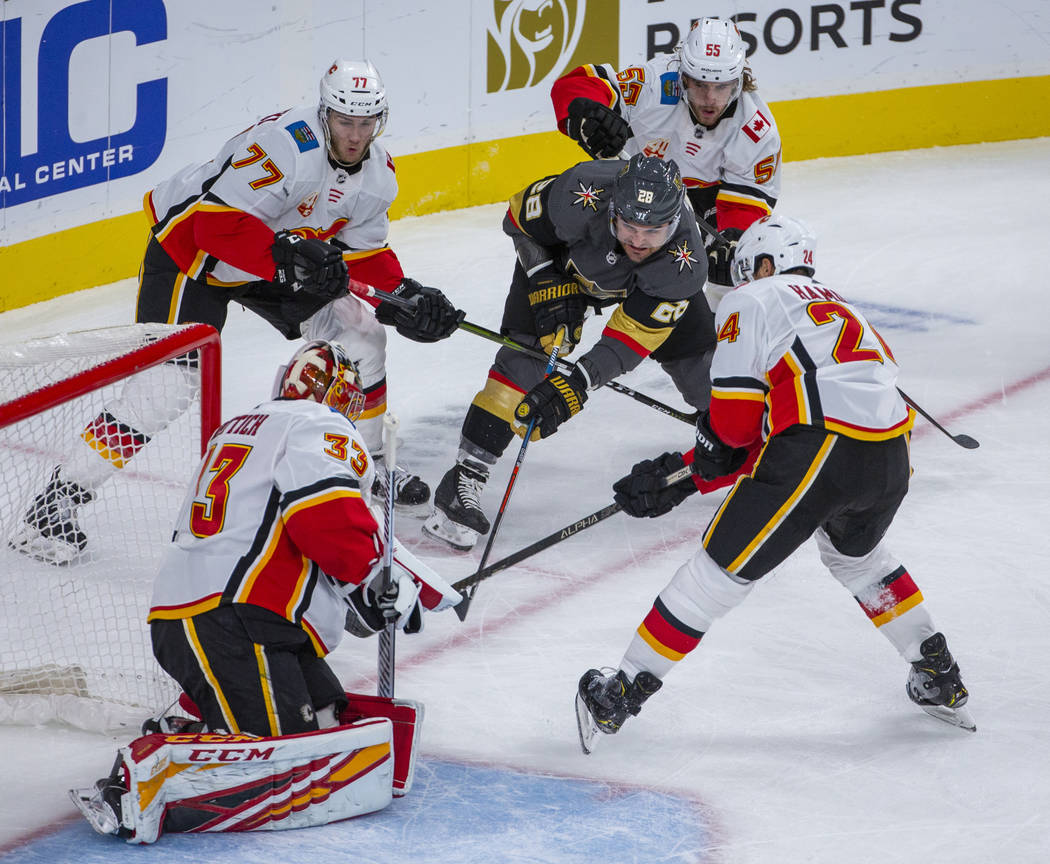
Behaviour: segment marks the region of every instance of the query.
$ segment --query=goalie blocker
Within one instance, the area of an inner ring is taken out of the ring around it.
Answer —
[[[349,703],[339,716],[340,725],[331,729],[279,737],[257,737],[245,734],[153,734],[142,736],[119,750],[112,774],[88,788],[69,790],[73,801],[96,832],[120,836],[129,843],[153,843],[163,833],[189,833],[291,829],[321,825],[380,810],[410,791],[414,775],[416,749],[423,716],[422,703],[347,693]]]

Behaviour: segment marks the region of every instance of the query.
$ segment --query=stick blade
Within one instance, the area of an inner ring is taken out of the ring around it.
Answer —
[[[953,441],[963,448],[972,450],[976,449],[980,446],[978,441],[970,436],[963,434],[957,434],[952,436]]]

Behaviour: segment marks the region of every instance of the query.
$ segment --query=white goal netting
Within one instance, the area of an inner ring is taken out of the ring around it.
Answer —
[[[178,690],[153,659],[146,619],[155,571],[201,451],[202,427],[217,420],[218,334],[203,325],[132,325],[72,333],[0,347],[0,646],[0,723],[37,723],[57,719],[95,730],[138,723],[173,700]]]

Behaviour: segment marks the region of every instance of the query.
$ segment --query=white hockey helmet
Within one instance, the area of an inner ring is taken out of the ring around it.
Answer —
[[[319,87],[320,93],[319,115],[331,154],[330,137],[327,119],[329,110],[354,117],[377,117],[372,139],[383,133],[388,115],[388,106],[385,87],[375,66],[369,60],[344,60],[336,59],[322,77]]]
[[[717,82],[738,81],[733,100],[740,95],[746,58],[746,45],[735,23],[731,20],[718,18],[701,18],[694,24],[679,48],[680,73],[698,81]],[[684,82],[680,82],[684,99],[685,89]]]
[[[363,386],[356,366],[341,344],[333,341],[315,340],[305,344],[296,351],[287,365],[279,373],[275,396],[287,399],[301,399],[321,403],[342,414],[352,421],[359,417],[364,407],[365,397]]]
[[[815,268],[816,235],[803,221],[789,217],[772,214],[755,221],[740,237],[735,249],[732,267],[734,285],[738,287],[754,279],[762,257],[769,257],[774,268],[774,274],[802,267],[813,275]]]

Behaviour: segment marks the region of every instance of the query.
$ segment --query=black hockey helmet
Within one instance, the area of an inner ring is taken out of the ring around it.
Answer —
[[[685,191],[678,167],[674,160],[636,154],[627,161],[615,179],[610,204],[611,216],[618,216],[627,221],[646,226],[658,226],[673,222],[676,228]]]

